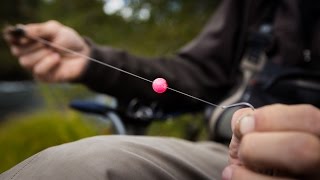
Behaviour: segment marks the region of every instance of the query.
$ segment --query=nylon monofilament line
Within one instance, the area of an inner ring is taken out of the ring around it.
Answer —
[[[152,83],[153,81],[138,75],[130,72],[111,65],[107,63],[100,61],[99,60],[85,55],[72,50],[42,38],[29,35],[24,31],[23,25],[16,25],[18,26],[9,27],[9,32],[6,33],[9,33],[15,36],[23,36],[32,40],[36,41],[45,45],[64,52],[72,54],[76,56],[82,57],[99,64],[104,66],[121,72],[126,74],[137,78],[147,82]],[[238,106],[245,106],[251,108],[252,110],[256,109],[250,103],[246,102],[241,102],[233,104],[227,105],[221,105],[215,104],[205,100],[191,95],[178,90],[170,87],[167,89],[177,93],[207,104],[211,106],[218,107],[224,109],[225,109]]]

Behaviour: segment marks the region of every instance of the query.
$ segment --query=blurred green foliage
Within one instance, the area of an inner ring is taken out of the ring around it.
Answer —
[[[46,110],[27,116],[22,115],[5,122],[1,124],[0,129],[0,163],[0,173],[28,157],[48,147],[76,140],[82,138],[95,135],[97,134],[97,129],[90,123],[84,120],[78,115],[72,112],[68,112],[62,113],[58,111]]]
[[[24,0],[5,0],[0,2],[0,27],[10,24],[22,23],[41,22],[54,19],[77,30],[81,35],[89,37],[97,43],[125,49],[137,55],[147,56],[170,55],[194,37],[198,33],[212,13],[218,3],[218,0],[201,0],[197,1],[185,0],[128,0],[127,7],[132,8],[132,17],[126,19],[121,16],[121,11],[116,12],[112,15],[106,15],[103,10],[105,1],[101,0]],[[101,128],[101,124],[89,122],[86,117],[69,110],[67,105],[70,100],[76,97],[83,97],[89,94],[81,87],[69,88],[52,88],[46,85],[40,85],[46,105],[41,109],[31,114],[20,114],[8,117],[0,122],[0,173],[33,154],[48,147],[76,140],[85,137],[111,133],[108,127]],[[147,135],[171,136],[195,140],[193,136],[203,139],[206,137],[202,115],[184,115],[177,119],[153,123],[147,131]],[[0,80],[13,80],[30,79],[29,75],[21,69],[16,60],[11,55],[3,39],[0,39]],[[140,20],[136,18],[141,9],[146,7],[150,8],[150,17],[146,20]],[[190,131],[197,134],[188,134]]]
[[[155,0],[128,0],[127,6],[133,9],[133,14],[131,19],[125,19],[117,12],[111,15],[106,15],[103,8],[105,2],[102,0],[72,0],[68,1],[62,0],[4,0],[0,2],[0,28],[8,24],[42,22],[54,19],[77,30],[81,35],[89,37],[98,43],[128,50],[134,54],[146,56],[167,55],[177,50],[195,36],[203,26],[217,5],[219,0],[201,0],[197,1],[185,0],[167,0],[163,1]],[[0,80],[13,80],[31,78],[20,67],[15,59],[11,56],[7,47],[2,38],[0,39]],[[143,21],[134,18],[136,13],[145,6],[150,7],[150,19]]]
[[[164,121],[156,121],[151,124],[148,128],[146,132],[147,135],[154,136],[164,136],[175,137],[189,140],[194,141],[207,140],[208,137],[207,130],[205,127],[205,123],[203,120],[203,114],[185,114],[171,119],[167,119]]]

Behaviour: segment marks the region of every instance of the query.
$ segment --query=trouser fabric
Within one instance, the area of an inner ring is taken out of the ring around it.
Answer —
[[[0,175],[0,180],[54,180],[58,179],[79,180],[126,180],[130,179],[145,180],[149,180],[154,179],[165,180],[212,179],[221,179],[221,173],[223,169],[227,164],[227,156],[228,150],[226,146],[212,142],[198,142],[196,143],[174,138],[137,136],[114,136],[97,136],[49,148],[36,154]]]

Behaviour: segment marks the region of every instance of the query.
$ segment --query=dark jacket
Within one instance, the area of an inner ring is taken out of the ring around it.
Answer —
[[[161,76],[166,79],[170,87],[212,102],[219,102],[240,80],[240,70],[239,66],[241,58],[244,53],[249,32],[257,30],[263,21],[270,17],[270,13],[274,12],[274,38],[268,52],[269,59],[281,66],[295,66],[307,69],[317,67],[312,64],[319,64],[320,50],[320,32],[319,3],[313,0],[317,5],[310,6],[311,0],[281,0],[277,1],[265,0],[224,0],[204,29],[194,40],[184,47],[174,56],[170,57],[148,58],[138,57],[121,50],[89,44],[92,48],[91,57],[151,80]],[[181,109],[186,107],[199,108],[205,104],[170,91],[160,95],[154,92],[149,83],[93,62],[90,62],[80,81],[96,91],[112,95],[124,100],[128,100],[137,97],[149,101],[157,101],[168,109],[173,108]],[[311,61],[305,60],[303,53],[306,48],[311,49]],[[307,12],[303,9],[312,7]],[[272,8],[275,3],[277,8]]]

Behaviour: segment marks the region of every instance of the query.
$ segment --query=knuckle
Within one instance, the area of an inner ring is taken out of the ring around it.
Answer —
[[[61,26],[61,25],[58,21],[54,20],[49,20],[47,23],[48,26],[52,28],[57,28]]]

